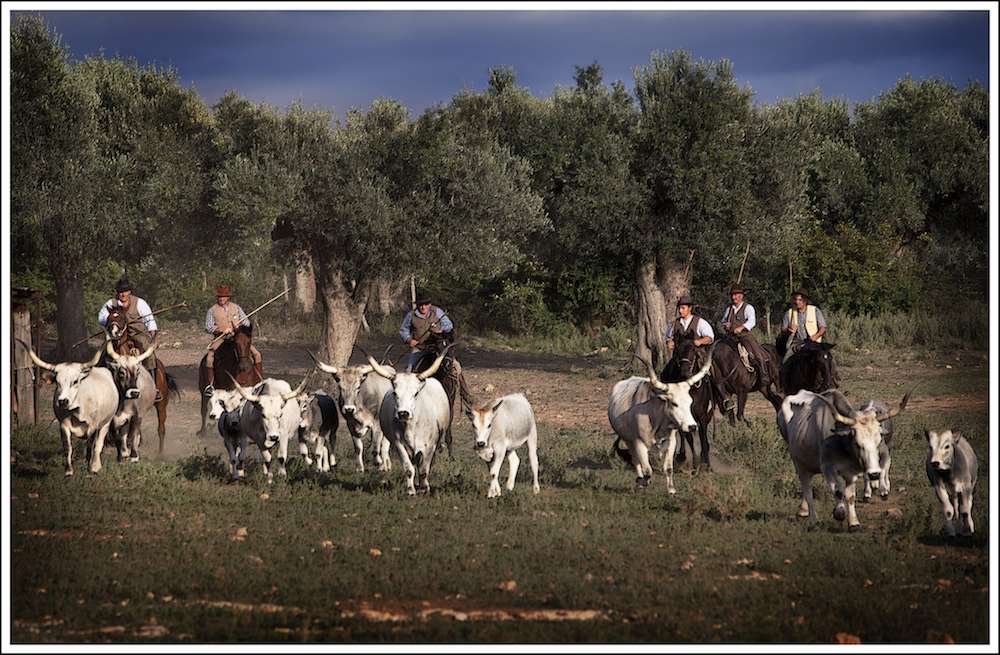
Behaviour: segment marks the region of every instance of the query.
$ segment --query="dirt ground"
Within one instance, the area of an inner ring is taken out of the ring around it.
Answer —
[[[611,435],[606,412],[608,395],[615,382],[633,374],[625,358],[549,355],[483,347],[474,339],[472,344],[462,344],[457,352],[473,396],[483,401],[510,393],[523,392],[531,403],[538,421],[556,428],[605,430]],[[211,338],[194,326],[167,327],[160,332],[158,355],[175,378],[182,394],[180,399],[171,398],[168,408],[164,453],[158,456],[156,452],[156,416],[151,411],[144,420],[142,455],[157,460],[173,461],[195,454],[223,454],[222,442],[214,433],[202,439],[197,433],[201,425],[198,365]],[[265,376],[286,379],[294,387],[313,366],[307,351],[315,348],[315,344],[290,344],[264,337],[254,340],[263,357]],[[988,386],[985,382],[981,390],[965,394],[935,395],[924,389],[911,400],[909,407],[920,412],[960,407],[988,407]],[[842,380],[869,378],[911,380],[915,374],[904,365],[874,370],[870,367],[840,367]],[[388,359],[395,361],[406,349],[394,337],[362,334],[360,345],[371,353],[383,353],[392,345]],[[748,417],[773,416],[773,408],[760,394],[753,394],[748,400],[746,411]],[[982,357],[966,356],[962,367],[980,369],[985,379],[988,364]],[[44,418],[51,419],[51,387],[43,387],[43,395],[39,405]],[[456,419],[456,442],[467,436],[463,420],[459,415]],[[920,362],[916,366],[944,368],[944,363]],[[362,353],[356,349],[351,364],[364,362]],[[314,379],[312,387],[317,388],[324,376],[320,372]]]

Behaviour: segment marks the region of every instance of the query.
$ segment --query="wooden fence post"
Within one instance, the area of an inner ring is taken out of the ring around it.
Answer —
[[[17,407],[18,425],[34,424],[36,420],[35,402],[34,365],[26,348],[15,341],[13,348],[14,359],[12,363],[12,383],[14,390],[14,397]],[[27,305],[16,301],[11,306],[12,334],[12,339],[19,339],[27,344],[32,344],[31,323],[30,312]]]

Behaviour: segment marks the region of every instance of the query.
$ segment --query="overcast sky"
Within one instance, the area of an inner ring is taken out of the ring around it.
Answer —
[[[483,90],[491,67],[506,65],[515,68],[519,82],[538,96],[548,96],[556,84],[571,85],[575,66],[597,61],[604,69],[606,83],[620,78],[632,90],[632,68],[648,63],[651,52],[685,49],[706,60],[731,59],[739,81],[755,90],[757,102],[769,102],[819,89],[825,97],[841,97],[853,102],[868,100],[891,88],[900,77],[940,77],[961,87],[972,80],[989,84],[989,14],[985,11],[921,12],[811,11],[328,11],[40,11],[76,57],[102,52],[176,68],[185,87],[192,85],[211,104],[230,88],[247,98],[284,107],[297,100],[334,110],[339,115],[351,107],[367,107],[374,98],[384,96],[399,100],[416,114],[428,106],[446,102],[461,89]]]

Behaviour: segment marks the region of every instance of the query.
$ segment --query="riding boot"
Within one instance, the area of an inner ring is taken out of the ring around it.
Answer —
[[[147,369],[151,376],[153,380],[154,386],[156,389],[156,393],[154,401],[154,404],[162,401],[163,397],[157,384],[156,385],[157,377],[157,367],[152,367],[154,368]]]
[[[214,390],[214,367],[206,367],[207,383],[203,391],[204,395],[211,396]]]

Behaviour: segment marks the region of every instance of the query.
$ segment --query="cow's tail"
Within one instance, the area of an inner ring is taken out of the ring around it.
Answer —
[[[165,377],[168,389],[171,394],[178,400],[182,399],[182,394],[174,376],[168,373],[165,373]]]
[[[632,465],[632,461],[630,452],[628,448],[619,448],[619,445],[622,441],[622,439],[619,435],[613,445],[613,449],[615,453],[619,457],[628,465],[631,466]]]

